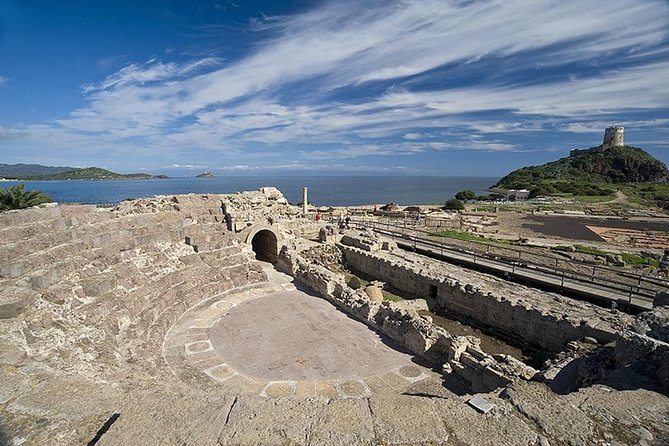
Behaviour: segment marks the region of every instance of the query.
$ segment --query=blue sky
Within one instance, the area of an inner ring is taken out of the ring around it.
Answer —
[[[416,174],[462,176],[500,176],[519,166],[546,162],[568,154],[569,148],[599,145],[607,125],[625,125],[626,143],[639,146],[669,164],[669,3],[665,0],[551,0],[261,1],[69,1],[0,0],[0,162],[102,167],[121,172],[141,171],[189,176],[207,169],[222,174]]]

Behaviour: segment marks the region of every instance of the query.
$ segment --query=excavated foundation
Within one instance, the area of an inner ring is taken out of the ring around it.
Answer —
[[[318,444],[338,445],[409,444],[506,444],[668,444],[669,399],[660,393],[663,377],[669,373],[660,310],[637,320],[458,268],[395,252],[390,242],[353,231],[340,240],[327,240],[321,245],[308,241],[324,225],[300,218],[277,189],[264,189],[232,195],[181,195],[129,201],[112,208],[72,205],[48,206],[0,215],[0,443],[67,445],[172,444],[177,445]],[[507,352],[493,351],[472,332],[453,333],[426,310],[476,325],[558,355],[547,367],[532,367]],[[420,308],[403,303],[383,302],[348,286],[342,275],[318,263],[314,250],[324,248],[348,265],[430,304]],[[571,379],[578,380],[580,388],[555,389]],[[608,361],[614,369],[596,368]],[[617,391],[632,380],[637,385]]]

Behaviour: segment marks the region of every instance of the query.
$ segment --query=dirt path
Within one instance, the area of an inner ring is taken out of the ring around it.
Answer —
[[[628,202],[627,196],[620,190],[616,191],[616,197],[612,202],[616,203],[620,203],[627,204]]]

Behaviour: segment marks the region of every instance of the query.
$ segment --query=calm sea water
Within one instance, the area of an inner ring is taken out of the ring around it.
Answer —
[[[273,186],[278,188],[292,204],[302,201],[302,187],[309,187],[309,201],[319,206],[337,206],[390,203],[407,204],[419,204],[442,203],[461,190],[470,189],[480,194],[486,193],[486,189],[496,182],[499,178],[485,177],[426,177],[416,176],[394,177],[383,176],[359,177],[328,176],[314,177],[265,177],[178,178],[141,180],[102,180],[88,181],[78,180],[56,181],[24,181],[27,190],[37,189],[46,192],[57,202],[70,203],[116,203],[125,199],[176,194],[199,193],[219,193],[223,194],[254,190],[264,186]],[[8,187],[18,183],[14,181],[0,182],[0,187]]]

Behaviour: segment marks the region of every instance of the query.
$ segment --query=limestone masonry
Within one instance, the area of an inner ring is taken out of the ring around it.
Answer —
[[[605,133],[602,148],[609,148],[619,146],[624,146],[624,127],[620,126],[613,126],[605,129]]]
[[[0,444],[32,445],[98,444],[233,445],[410,445],[636,445],[669,444],[669,299],[659,294],[653,311],[632,316],[523,286],[398,249],[396,243],[354,228],[339,233],[291,206],[276,188],[229,195],[179,195],[127,201],[112,208],[78,205],[57,205],[0,214]],[[436,322],[442,317],[507,342],[537,359],[530,363],[524,356],[491,351],[479,336],[452,333]],[[395,290],[408,300],[394,302],[383,299],[382,288]],[[613,129],[611,144],[622,143],[622,127]]]

